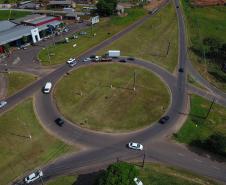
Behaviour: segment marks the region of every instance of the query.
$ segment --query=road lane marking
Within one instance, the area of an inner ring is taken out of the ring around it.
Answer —
[[[202,163],[202,161],[198,159],[195,158],[194,160],[198,162]]]
[[[180,153],[176,153],[180,156],[184,156],[184,154]]]

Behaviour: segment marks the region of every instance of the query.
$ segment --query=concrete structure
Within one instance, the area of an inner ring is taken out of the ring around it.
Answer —
[[[61,22],[61,18],[59,17],[46,16],[46,15],[33,14],[16,20],[8,21],[0,21],[0,50],[2,53],[3,49],[3,45],[8,44],[12,45],[13,46],[18,46],[18,47],[25,43],[23,42],[35,43],[41,40],[41,36],[45,36],[46,35],[42,32],[47,32],[51,34],[53,29],[57,27]]]
[[[67,8],[72,7],[73,2],[71,1],[73,0],[51,0],[50,2],[49,0],[48,6],[55,8]]]

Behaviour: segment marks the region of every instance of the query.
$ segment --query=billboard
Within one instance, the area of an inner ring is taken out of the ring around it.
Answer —
[[[99,21],[99,16],[96,16],[91,18],[91,23],[94,24],[98,23]]]

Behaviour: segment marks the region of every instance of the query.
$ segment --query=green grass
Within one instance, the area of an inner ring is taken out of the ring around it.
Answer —
[[[100,130],[108,132],[132,130],[150,125],[154,121],[155,121],[163,114],[169,103],[169,96],[168,91],[160,79],[150,72],[144,69],[130,65],[120,64],[96,64],[91,66],[81,68],[73,72],[68,76],[64,77],[57,85],[54,95],[56,99],[58,107],[65,117],[76,123],[81,124],[81,126],[96,130]],[[136,92],[133,91],[133,83],[134,71],[136,71]],[[113,88],[109,88],[112,83]]]
[[[197,175],[187,171],[177,168],[175,168],[160,164],[146,164],[145,167],[140,169],[140,178],[143,183],[149,185],[175,185],[196,185],[207,184],[212,185],[217,183],[213,181],[203,177],[201,177]]]
[[[15,72],[11,72],[7,74],[8,82],[8,87],[7,96],[11,96],[12,95],[23,88],[30,84],[35,80],[36,80],[37,77],[33,75],[27,73]]]
[[[202,51],[204,47],[203,44],[203,38],[214,38],[222,42],[226,42],[226,36],[225,32],[226,28],[226,7],[222,6],[208,7],[201,7],[203,8],[195,7],[191,7],[187,0],[183,0],[182,3],[184,10],[186,21],[188,36],[188,43],[190,48],[192,46]],[[209,81],[215,86],[221,89],[226,92],[226,85],[216,74],[212,75],[207,71],[213,71],[217,72],[217,74],[221,76],[226,76],[221,71],[220,67],[208,61],[209,60],[205,61],[204,58],[197,55],[191,50],[189,50],[189,56],[199,73]]]
[[[226,123],[225,125],[226,117],[226,108],[222,107],[218,105],[214,104],[210,113],[207,119],[202,119],[202,117],[206,117],[206,116],[211,104],[212,103],[198,96],[192,94],[191,99],[191,110],[187,120],[183,126],[180,130],[176,135],[176,140],[183,143],[192,144],[193,141],[198,140],[204,141],[206,139],[212,134],[218,132],[216,133],[221,133],[222,135],[226,135]]]
[[[146,14],[146,10],[139,8],[135,8],[133,9],[129,9],[128,12],[128,16],[124,17],[122,17],[114,16],[109,18],[101,19],[100,23],[99,23],[93,27],[93,33],[97,33],[95,37],[91,37],[90,35],[91,29],[85,29],[85,31],[89,34],[86,36],[79,36],[78,40],[72,39],[71,38],[69,43],[59,43],[54,46],[53,45],[48,48],[49,49],[45,48],[39,53],[39,58],[42,64],[45,65],[53,65],[63,63],[69,58],[71,57],[75,57],[82,53],[88,49],[96,45],[110,37],[114,34],[118,32],[127,26],[140,18]],[[50,59],[49,61],[48,52],[50,53]],[[73,47],[74,44],[77,44],[77,47]]]
[[[146,163],[144,167],[145,168],[135,167],[139,170],[139,174],[138,178],[142,181],[144,185],[201,185],[206,184],[211,185],[215,185],[219,184],[215,182],[214,181],[185,170],[161,164],[153,163]],[[79,182],[79,180],[76,182],[76,177],[72,176],[61,176],[52,181],[48,182],[47,185],[74,185]],[[88,177],[93,179],[92,182],[89,182],[89,185],[96,185],[96,179],[102,174],[99,174],[95,175],[91,175]],[[78,177],[77,179],[79,179],[79,176]],[[88,184],[83,184],[86,185]]]
[[[49,182],[45,185],[74,185],[74,184],[76,181],[76,177],[74,176],[62,176],[58,177],[52,181]]]
[[[17,11],[12,10],[10,15],[10,11],[8,10],[0,10],[0,20],[2,20],[15,19],[23,17],[32,13],[29,12]]]
[[[18,176],[22,175],[26,172],[30,171],[42,164],[44,164],[66,152],[74,150],[73,146],[69,146],[49,135],[42,129],[37,120],[34,113],[33,109],[32,100],[28,99],[0,117],[0,146],[1,150],[0,155],[0,184],[5,185],[7,184]],[[31,139],[30,140],[29,135],[31,135]]]
[[[121,50],[121,54],[125,56],[132,56],[144,59],[155,63],[167,69],[172,72],[177,64],[178,58],[178,40],[177,20],[174,8],[172,4],[169,4],[156,15],[148,20],[142,25],[121,38],[113,43],[99,53],[105,53],[107,50],[112,49]],[[169,53],[167,53],[169,43],[170,41]]]

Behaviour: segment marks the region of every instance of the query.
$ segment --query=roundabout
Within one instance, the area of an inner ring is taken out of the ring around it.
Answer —
[[[57,107],[64,117],[76,124],[82,127],[94,130],[106,132],[121,132],[132,131],[146,127],[150,125],[161,117],[167,109],[170,99],[167,87],[163,83],[160,79],[148,70],[134,65],[115,63],[104,63],[100,64],[95,64],[86,66],[72,72],[68,75],[63,77],[56,85],[54,93],[54,97]]]

